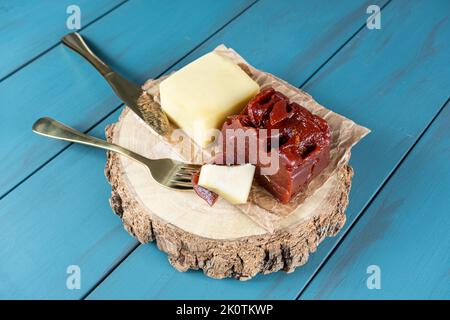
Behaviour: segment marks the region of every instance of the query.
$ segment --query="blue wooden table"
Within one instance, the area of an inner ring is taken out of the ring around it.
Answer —
[[[0,298],[81,299],[135,298],[140,299],[228,299],[325,299],[450,298],[450,0],[344,0],[338,1],[294,0],[290,1],[260,0],[216,1],[70,0],[3,0],[0,6]],[[101,151],[38,137],[31,132],[31,124],[40,116],[50,116],[86,132],[103,138],[105,125],[116,121],[122,105],[99,75],[87,64],[60,44],[60,37],[76,27],[112,66],[127,77],[139,83],[178,68],[222,43],[235,49],[257,68],[273,73],[310,93],[323,105],[371,129],[372,133],[353,149],[351,163],[355,172],[345,226],[336,237],[326,239],[305,265],[291,274],[281,272],[243,282],[230,279],[214,280],[194,271],[179,273],[169,265],[165,255],[153,244],[141,245],[124,231],[120,221],[112,212],[108,202],[110,188],[104,176],[105,154]],[[377,18],[380,28],[369,28],[366,23],[368,5],[377,5],[381,10]],[[78,27],[77,12],[81,14]]]

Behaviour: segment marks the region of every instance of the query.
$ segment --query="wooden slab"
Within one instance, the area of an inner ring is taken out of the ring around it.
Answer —
[[[126,229],[142,243],[155,240],[159,248],[167,253],[171,264],[179,270],[202,269],[206,275],[216,278],[233,277],[242,280],[247,280],[259,273],[269,273],[281,270],[290,272],[307,261],[309,255],[325,237],[335,235],[345,222],[345,213],[352,174],[351,168],[347,166],[343,167],[309,198],[292,214],[280,222],[281,228],[270,234],[246,216],[236,207],[221,198],[212,208],[193,192],[181,192],[162,187],[152,179],[147,169],[135,161],[120,155],[110,153],[106,169],[106,174],[112,186],[111,206],[122,219]],[[150,158],[161,158],[170,156],[172,151],[170,146],[161,142],[132,111],[125,109],[118,122],[107,129],[107,136],[110,141]]]

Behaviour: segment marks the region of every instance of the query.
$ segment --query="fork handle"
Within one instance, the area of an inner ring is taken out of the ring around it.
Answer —
[[[79,54],[83,57],[89,62],[104,76],[105,76],[114,71],[96,55],[89,47],[84,40],[81,35],[76,32],[74,32],[66,35],[61,39],[62,43]]]
[[[49,117],[42,117],[33,124],[32,130],[37,133],[48,137],[82,144],[107,150],[119,153],[145,165],[145,163],[148,159],[132,151],[112,143],[88,135],[67,126]]]

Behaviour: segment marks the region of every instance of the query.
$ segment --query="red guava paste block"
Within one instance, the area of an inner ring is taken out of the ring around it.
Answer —
[[[251,100],[240,114],[228,117],[222,127],[222,140],[220,151],[215,161],[222,164],[233,164],[252,163],[258,166],[255,175],[258,182],[276,197],[281,203],[287,203],[298,193],[304,191],[310,182],[330,163],[330,131],[328,123],[320,117],[313,114],[299,104],[290,101],[286,96],[272,88],[268,88],[263,90]],[[261,174],[261,168],[267,165],[267,160],[264,164],[260,156],[265,152],[265,157],[270,156],[277,157],[279,165],[277,170],[274,174],[266,175]],[[245,132],[245,143],[237,144],[238,135],[230,132]],[[279,143],[278,147],[271,146],[270,140],[272,136],[277,138]],[[257,139],[257,148],[249,148],[250,139]],[[267,134],[262,134],[262,129],[266,130]],[[256,149],[258,154],[252,156]],[[274,129],[278,130],[277,135]]]

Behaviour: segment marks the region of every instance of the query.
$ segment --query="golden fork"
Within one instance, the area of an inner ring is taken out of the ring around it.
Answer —
[[[189,164],[170,159],[150,159],[142,156],[132,151],[115,144],[90,136],[67,126],[49,117],[43,117],[36,121],[33,125],[32,129],[35,133],[49,137],[62,140],[83,144],[115,152],[121,154],[139,162],[143,165],[147,167],[155,181],[166,187],[179,190],[190,190],[193,188],[192,183],[192,174],[200,169],[200,165]]]

